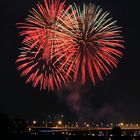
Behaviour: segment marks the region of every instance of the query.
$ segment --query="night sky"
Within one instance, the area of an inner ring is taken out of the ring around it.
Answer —
[[[104,10],[110,12],[111,16],[118,20],[118,25],[122,27],[123,34],[126,48],[124,52],[124,57],[120,61],[118,68],[112,70],[111,74],[106,77],[104,81],[98,81],[97,86],[93,86],[91,82],[90,82],[83,87],[77,84],[70,86],[62,90],[63,94],[59,97],[57,91],[49,93],[46,89],[46,91],[40,91],[39,88],[33,88],[31,84],[25,84],[25,78],[20,78],[20,72],[17,71],[15,61],[19,53],[18,49],[21,45],[22,38],[18,36],[19,31],[16,27],[16,23],[24,21],[25,18],[29,12],[28,12],[31,8],[36,6],[37,0],[4,0],[0,2],[1,9],[0,7],[1,12],[0,21],[1,25],[0,32],[0,97],[0,112],[6,113],[10,118],[21,118],[29,120],[34,119],[45,119],[48,114],[52,114],[59,113],[64,114],[65,119],[70,121],[77,120],[102,121],[107,122],[112,121],[117,122],[115,121],[133,122],[140,122],[140,62],[140,57],[139,34],[138,30],[139,24],[139,9],[135,0],[130,2],[127,0],[89,0],[96,4],[101,6]],[[74,1],[80,4],[83,0],[79,0],[78,2]],[[90,1],[86,0],[86,4]]]

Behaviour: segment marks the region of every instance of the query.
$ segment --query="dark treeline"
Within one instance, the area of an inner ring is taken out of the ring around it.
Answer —
[[[9,118],[6,114],[0,112],[0,135],[4,135],[17,134],[15,135],[20,134],[22,134],[27,132],[27,126],[26,122],[22,119],[20,118],[16,118],[12,120],[10,119]]]

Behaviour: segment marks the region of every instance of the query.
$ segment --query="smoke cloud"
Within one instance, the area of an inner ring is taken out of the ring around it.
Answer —
[[[113,122],[120,121],[122,119],[122,115],[117,110],[114,106],[108,103],[100,103],[102,104],[98,107],[93,105],[96,103],[93,104],[91,99],[85,95],[89,94],[88,91],[88,89],[84,88],[79,84],[73,84],[75,85],[71,85],[64,89],[61,99],[68,105],[72,113],[73,112],[77,118],[78,123],[79,122],[83,122],[88,121],[89,123],[92,122]],[[98,102],[99,99],[98,98],[96,102]],[[96,99],[96,96],[95,97]]]

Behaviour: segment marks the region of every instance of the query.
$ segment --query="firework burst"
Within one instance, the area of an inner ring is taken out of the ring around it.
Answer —
[[[99,7],[96,8],[95,5],[91,4],[87,5],[87,7],[84,3],[83,6],[82,10],[78,7],[75,5],[76,6],[72,8],[72,11],[76,10],[77,12],[70,20],[66,20],[61,29],[63,33],[64,34],[65,34],[67,38],[67,42],[69,43],[70,49],[73,53],[70,58],[71,59],[71,63],[69,66],[69,73],[72,72],[74,76],[73,77],[74,81],[81,78],[81,83],[85,85],[86,78],[89,74],[89,76],[94,84],[95,86],[97,78],[98,79],[103,80],[103,75],[107,75],[111,70],[112,68],[117,67],[118,62],[119,58],[121,58],[123,54],[122,51],[125,48],[122,44],[123,40],[122,39],[120,28],[116,25],[116,21],[113,21],[112,18],[109,18],[109,13],[107,12],[103,12],[103,10]]]
[[[22,29],[21,33],[20,31],[20,36],[24,36],[24,39],[22,43],[23,43],[24,47],[21,48],[21,54],[18,58],[16,62],[18,63],[18,70],[22,70],[21,76],[25,76],[27,77],[27,81],[25,82],[32,82],[34,87],[35,87],[39,84],[40,85],[40,89],[46,89],[48,86],[48,90],[54,90],[55,85],[56,86],[58,90],[62,85],[62,83],[66,84],[69,80],[70,76],[68,75],[66,70],[67,65],[65,65],[62,69],[61,66],[65,61],[67,54],[67,49],[65,47],[67,46],[63,40],[61,35],[55,32],[57,29],[57,19],[59,18],[63,18],[66,16],[66,12],[68,12],[71,6],[65,8],[65,0],[64,2],[60,2],[59,0],[46,1],[44,0],[44,5],[37,3],[38,11],[37,10],[33,8],[31,12],[31,15],[28,15],[28,16],[25,23],[18,23],[18,28]]]

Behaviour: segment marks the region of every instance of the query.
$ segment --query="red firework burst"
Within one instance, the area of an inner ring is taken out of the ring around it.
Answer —
[[[69,66],[69,71],[68,73],[72,72],[74,75],[74,81],[75,81],[80,78],[83,85],[86,81],[86,77],[89,75],[91,79],[95,86],[97,78],[101,80],[103,80],[103,75],[107,75],[110,71],[112,68],[117,67],[118,61],[118,59],[122,57],[123,54],[121,50],[125,48],[122,44],[123,40],[122,39],[120,28],[116,25],[116,21],[112,21],[112,18],[108,18],[109,13],[105,12],[104,13],[100,7],[96,7],[90,3],[87,7],[84,3],[82,12],[79,7],[75,6],[76,7],[71,10],[76,10],[77,12],[75,16],[69,20],[64,21],[62,31],[65,35],[70,46],[71,46],[69,50],[74,53],[70,56],[71,62]]]
[[[22,70],[21,76],[26,76],[27,78],[27,83],[32,81],[34,87],[39,84],[40,85],[40,89],[46,89],[47,86],[49,90],[54,90],[54,86],[56,86],[58,90],[62,85],[62,83],[66,84],[69,80],[70,76],[67,73],[66,69],[67,65],[64,66],[62,70],[61,66],[65,61],[67,55],[67,51],[66,46],[60,35],[56,32],[57,28],[57,19],[61,18],[65,18],[66,13],[64,13],[69,11],[70,7],[65,8],[65,0],[64,2],[60,2],[59,0],[46,1],[44,0],[44,6],[39,3],[37,4],[38,10],[38,11],[33,8],[31,12],[31,15],[28,16],[25,23],[18,23],[18,28],[23,29],[20,33],[21,36],[25,36],[24,40],[23,41],[24,46],[21,50],[21,54],[18,58],[16,62],[18,63],[18,70]]]

